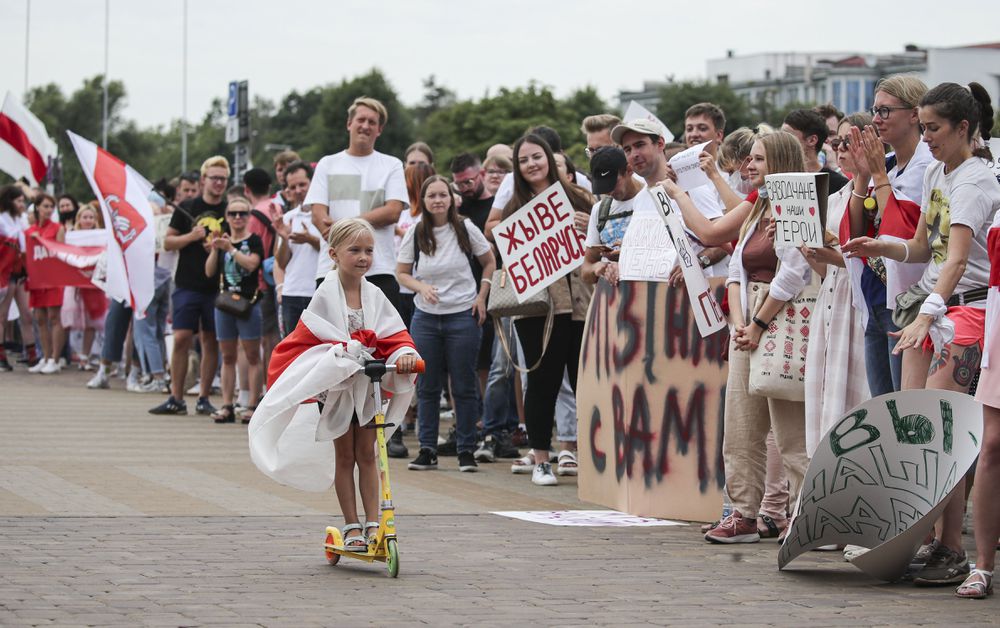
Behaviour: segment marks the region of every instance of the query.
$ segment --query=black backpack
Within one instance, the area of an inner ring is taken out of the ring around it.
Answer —
[[[613,216],[609,215],[613,199],[609,196],[605,196],[602,200],[598,209],[597,228],[598,234],[602,231],[609,220],[616,220],[629,217],[633,214],[633,210],[629,210],[617,213]]]

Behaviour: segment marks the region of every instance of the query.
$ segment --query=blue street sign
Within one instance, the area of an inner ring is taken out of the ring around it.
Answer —
[[[230,118],[238,116],[238,81],[231,81],[229,84],[227,111]]]

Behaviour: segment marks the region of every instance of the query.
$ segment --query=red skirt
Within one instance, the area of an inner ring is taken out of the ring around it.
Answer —
[[[62,307],[63,302],[63,297],[64,289],[60,287],[59,288],[37,289],[29,289],[29,307],[34,308]]]

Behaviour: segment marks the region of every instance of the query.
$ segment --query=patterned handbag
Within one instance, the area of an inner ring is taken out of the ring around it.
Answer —
[[[507,272],[503,269],[497,269],[493,275],[487,307],[487,311],[493,319],[497,338],[501,343],[503,350],[513,366],[517,371],[525,373],[533,371],[539,367],[547,349],[552,330],[554,313],[550,296],[547,289],[543,289],[523,302],[518,301],[512,281],[508,281]],[[511,317],[529,317],[546,315],[541,353],[535,364],[526,368],[520,367],[512,356],[512,352],[500,323],[500,318]]]
[[[817,302],[819,286],[815,279],[796,297],[785,304],[770,324],[768,330],[762,333],[758,346],[750,355],[750,370],[748,390],[750,394],[789,401],[804,401],[805,395],[804,387],[806,358],[811,316]],[[755,284],[756,291],[751,310],[756,315],[769,293],[769,286],[765,284]]]

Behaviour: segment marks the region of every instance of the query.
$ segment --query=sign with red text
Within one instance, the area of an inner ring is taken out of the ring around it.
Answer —
[[[804,245],[811,248],[823,248],[829,184],[829,175],[825,173],[783,173],[765,176],[765,186],[771,205],[775,227],[774,246],[776,250]]]
[[[27,270],[31,289],[61,288],[66,286],[87,287],[94,287],[90,280],[99,258],[105,253],[106,246],[78,246],[44,238],[28,238],[27,243]]]
[[[585,253],[584,244],[585,236],[574,227],[574,210],[561,184],[557,182],[545,190],[493,228],[492,232],[508,276],[513,283],[518,301],[521,302],[544,289],[582,265]]]
[[[698,329],[702,337],[707,337],[726,327],[727,323],[724,313],[715,298],[697,258],[697,252],[693,250],[682,223],[663,187],[656,186],[648,189],[654,200],[664,224],[677,252],[677,262],[681,267],[686,287]]]

